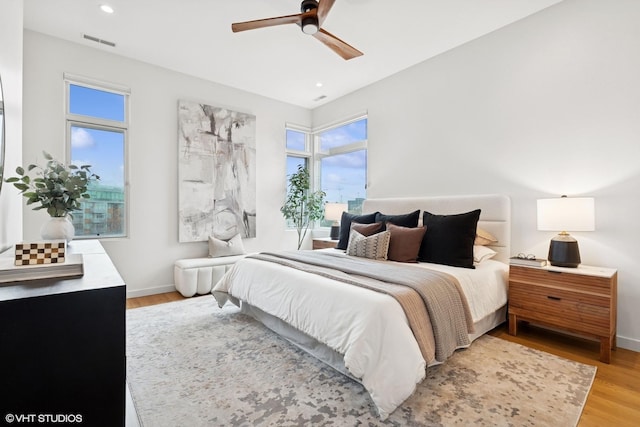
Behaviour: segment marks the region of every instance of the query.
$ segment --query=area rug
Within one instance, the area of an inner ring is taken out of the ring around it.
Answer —
[[[141,425],[145,427],[204,426],[383,426],[439,426],[462,425],[487,426],[576,426],[595,376],[596,367],[571,361],[490,336],[480,337],[469,349],[457,351],[445,364],[428,369],[427,377],[417,388],[416,392],[384,422],[380,420],[366,390],[359,384],[298,349],[231,305],[219,309],[211,296],[205,296],[127,311],[127,370],[128,382]]]

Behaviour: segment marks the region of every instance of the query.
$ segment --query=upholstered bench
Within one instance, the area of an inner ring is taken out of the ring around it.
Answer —
[[[213,257],[208,257],[177,260],[174,265],[174,280],[176,289],[185,297],[191,297],[197,294],[205,294],[210,292],[212,288],[235,262],[245,257],[247,255],[233,255],[235,256]]]

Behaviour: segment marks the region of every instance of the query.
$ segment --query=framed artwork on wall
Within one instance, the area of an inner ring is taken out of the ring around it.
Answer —
[[[179,235],[179,242],[207,241],[209,236],[225,240],[239,234],[244,238],[256,237],[256,144],[255,140],[256,120],[254,115],[234,111],[224,108],[181,100],[178,106],[178,125]]]

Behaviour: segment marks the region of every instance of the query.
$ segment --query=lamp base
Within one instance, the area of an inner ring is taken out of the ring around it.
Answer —
[[[330,234],[330,238],[333,240],[337,240],[339,239],[340,229],[340,225],[332,225],[331,228]]]
[[[566,267],[571,268],[577,268],[581,261],[579,250],[578,243],[574,238],[567,234],[559,234],[551,240],[549,249],[548,258],[549,261],[552,266]]]

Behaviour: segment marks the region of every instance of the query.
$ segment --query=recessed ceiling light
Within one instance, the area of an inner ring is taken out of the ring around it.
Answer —
[[[322,87],[323,85],[323,83],[321,82],[317,82],[316,85],[316,87]]]
[[[114,9],[111,6],[104,4],[100,6],[100,9],[104,12],[110,14],[114,13]]]

